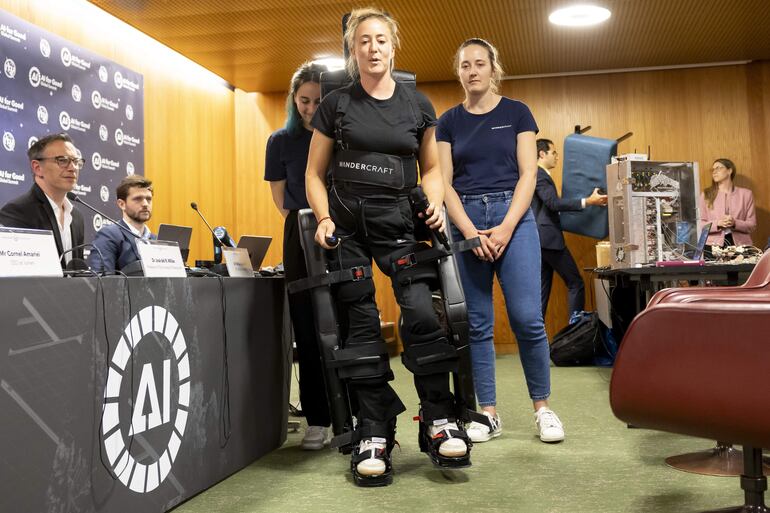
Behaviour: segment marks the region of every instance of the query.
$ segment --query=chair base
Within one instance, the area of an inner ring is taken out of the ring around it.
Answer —
[[[719,509],[704,513],[770,513],[770,509],[766,506],[764,499],[764,493],[768,488],[767,479],[762,473],[764,465],[763,464],[762,449],[748,446],[744,446],[744,469],[740,479],[741,488],[744,492],[745,502],[743,506]]]
[[[744,467],[743,452],[728,444],[717,442],[717,447],[708,450],[672,456],[665,459],[666,464],[677,470],[704,475],[727,477],[736,477],[742,474]],[[770,475],[770,461],[765,457],[763,468],[765,475]]]

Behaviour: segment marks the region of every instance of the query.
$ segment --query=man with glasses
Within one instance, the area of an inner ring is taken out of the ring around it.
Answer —
[[[565,243],[560,222],[559,211],[580,211],[588,205],[607,206],[607,197],[595,189],[588,198],[561,199],[549,171],[557,166],[558,156],[552,141],[547,139],[536,140],[538,156],[538,170],[536,188],[532,203],[532,209],[537,222],[541,248],[541,296],[542,312],[544,320],[549,299],[554,271],[563,279],[568,289],[569,301],[569,316],[584,309],[584,283],[574,259]]]
[[[59,255],[64,257],[62,261],[63,266],[74,258],[83,258],[83,249],[78,247],[84,243],[84,222],[82,214],[75,209],[65,195],[74,189],[84,162],[69,136],[65,133],[48,135],[41,138],[30,147],[27,153],[34,178],[33,186],[28,192],[8,202],[0,211],[0,224],[10,227],[33,229],[52,230]]]

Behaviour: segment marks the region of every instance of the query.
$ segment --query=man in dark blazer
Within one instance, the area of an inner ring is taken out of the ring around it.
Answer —
[[[141,175],[129,175],[121,181],[116,190],[117,204],[123,214],[122,218],[118,223],[120,227],[112,224],[103,226],[97,233],[93,242],[94,248],[89,255],[88,263],[90,268],[96,272],[110,272],[123,270],[131,264],[140,260],[140,256],[137,247],[137,239],[157,239],[156,235],[151,233],[146,224],[151,218],[153,193],[152,182]]]
[[[565,243],[560,222],[559,211],[580,211],[587,205],[607,205],[607,196],[599,194],[596,188],[588,198],[561,199],[549,171],[557,165],[558,157],[553,142],[547,139],[537,139],[538,161],[538,172],[535,192],[533,196],[532,207],[537,223],[541,247],[541,300],[543,316],[545,318],[554,271],[563,279],[568,289],[569,303],[569,315],[576,311],[582,311],[584,307],[584,283],[574,259]]]
[[[84,221],[82,215],[67,198],[66,194],[74,189],[84,162],[69,136],[63,133],[47,135],[41,138],[28,149],[28,155],[34,182],[32,187],[29,191],[7,203],[0,211],[0,224],[10,227],[33,229],[52,230],[59,256],[63,256],[62,266],[74,258],[83,259],[83,249],[78,247],[84,243]]]

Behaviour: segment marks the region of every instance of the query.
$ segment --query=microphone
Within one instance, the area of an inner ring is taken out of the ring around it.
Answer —
[[[422,213],[426,218],[428,217],[425,213],[430,204],[421,187],[415,187],[410,191],[409,198],[413,211],[417,213]],[[451,251],[451,249],[447,236],[444,232],[437,230],[431,230],[438,242],[442,244],[447,251]]]
[[[96,273],[92,271],[85,260],[80,258],[72,258],[66,265],[64,269],[67,272],[72,272],[77,273],[84,271],[91,275],[95,275]],[[60,256],[60,263],[64,262],[65,257],[68,253],[72,253],[76,250],[88,247],[95,249],[101,258],[101,253],[97,247],[89,243],[85,243],[73,247],[64,251]]]
[[[196,202],[192,201],[190,204],[191,208],[196,211],[205,224],[212,234],[214,239],[214,251],[215,263],[217,264],[221,263],[222,257],[221,251],[221,247],[229,245],[225,244],[217,233],[211,226],[200,211]],[[217,227],[218,231],[220,229],[224,232],[224,227]],[[225,232],[223,235],[227,234]]]
[[[117,221],[112,218],[84,201],[77,195],[72,192],[68,192],[66,196],[70,201],[82,204],[83,205],[92,211],[98,214],[104,218],[110,221],[125,233],[136,239],[142,239],[142,237],[134,233],[130,230],[126,228]]]

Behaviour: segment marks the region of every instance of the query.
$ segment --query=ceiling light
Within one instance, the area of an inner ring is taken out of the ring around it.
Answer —
[[[312,63],[326,66],[330,71],[333,71],[343,69],[345,66],[345,61],[341,58],[326,57],[322,58],[316,59]]]
[[[577,27],[589,26],[598,24],[610,18],[611,13],[608,9],[592,5],[575,5],[559,9],[549,14],[549,21],[555,25]]]

